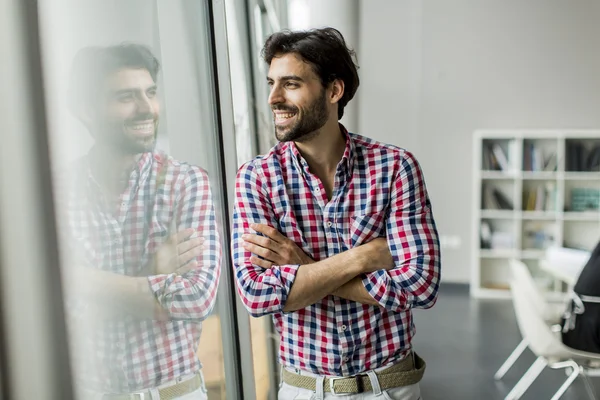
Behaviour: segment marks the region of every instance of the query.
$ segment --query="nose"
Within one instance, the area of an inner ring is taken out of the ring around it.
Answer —
[[[273,85],[270,92],[268,99],[268,102],[271,106],[277,104],[283,103],[286,101],[283,97],[282,91],[277,85]]]
[[[138,113],[152,113],[154,112],[154,108],[152,102],[153,101],[144,94],[143,94],[138,98],[137,105]]]

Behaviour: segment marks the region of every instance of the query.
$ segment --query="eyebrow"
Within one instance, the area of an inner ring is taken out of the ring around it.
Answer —
[[[130,93],[139,91],[139,89],[137,88],[126,88],[114,92],[113,94],[116,95],[118,95]],[[152,85],[145,89],[144,91],[153,90],[157,90],[157,85]]]
[[[282,81],[293,81],[304,82],[304,79],[296,75],[285,75],[287,76],[283,76],[279,77],[279,80]],[[270,77],[267,76],[267,81],[274,81],[274,79]]]

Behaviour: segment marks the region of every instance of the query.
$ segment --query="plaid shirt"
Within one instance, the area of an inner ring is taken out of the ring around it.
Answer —
[[[346,150],[336,172],[332,198],[328,201],[323,184],[311,171],[293,142],[279,143],[266,156],[258,157],[242,166],[237,175],[232,244],[237,289],[245,306],[253,316],[272,314],[276,329],[280,335],[280,361],[282,365],[325,375],[348,376],[399,361],[409,353],[414,332],[411,308],[429,308],[436,302],[440,272],[439,242],[421,169],[412,154],[402,149],[349,133],[340,125],[346,139]],[[330,295],[303,309],[287,313],[283,309],[297,273],[299,265],[278,265],[266,270],[250,263],[251,253],[243,248],[242,234],[253,231],[248,227],[252,223],[268,224],[293,241],[317,262],[380,237],[386,237],[396,267],[389,271],[383,269],[362,275],[363,285],[380,306],[367,305]]]
[[[105,197],[91,174],[89,160],[85,157],[76,168],[76,178],[67,193],[66,212],[68,216],[71,251],[78,253],[77,263],[117,274],[140,277],[145,275],[156,300],[169,316],[168,320],[141,319],[134,316],[99,318],[94,314],[82,315],[73,338],[77,345],[74,356],[83,386],[102,392],[131,392],[158,386],[182,376],[196,373],[202,367],[196,354],[202,327],[201,323],[211,312],[214,305],[220,272],[221,252],[208,178],[205,172],[198,167],[179,162],[159,152],[141,154],[138,164],[129,175],[129,182],[118,203]],[[150,275],[147,268],[158,248],[171,234],[187,228],[195,228],[205,240],[201,260],[202,266],[183,274]]]

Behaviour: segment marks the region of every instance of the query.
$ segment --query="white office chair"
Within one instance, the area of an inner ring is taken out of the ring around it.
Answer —
[[[538,311],[530,293],[530,289],[526,283],[531,277],[526,266],[520,262],[511,262],[511,269],[513,276],[511,283],[511,289],[515,311],[519,328],[523,337],[527,342],[530,349],[538,358],[507,396],[505,400],[519,399],[531,385],[545,367],[556,369],[566,368],[571,370],[567,379],[553,396],[551,400],[558,400],[577,377],[581,375],[591,399],[596,399],[594,391],[586,375],[589,369],[588,363],[600,361],[600,354],[589,353],[575,350],[564,345],[561,340],[560,333],[560,325],[550,326],[544,321],[543,317]]]
[[[513,273],[519,275],[514,277],[527,287],[531,298],[532,304],[548,325],[551,325],[559,323],[561,315],[565,308],[564,303],[560,303],[548,302],[540,292],[529,272],[526,266],[519,260],[512,259],[509,263],[521,263],[522,267],[514,269]],[[523,352],[528,348],[528,342],[524,337],[522,340],[494,375],[494,379],[499,380],[503,378],[506,373],[514,364]]]

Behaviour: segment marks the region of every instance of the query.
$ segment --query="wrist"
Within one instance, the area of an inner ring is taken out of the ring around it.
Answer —
[[[349,264],[353,266],[356,277],[361,274],[369,272],[370,258],[368,247],[363,245],[361,245],[352,249],[351,248],[352,255]]]

